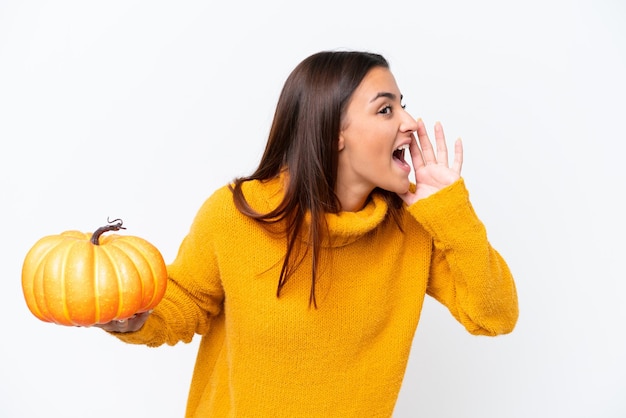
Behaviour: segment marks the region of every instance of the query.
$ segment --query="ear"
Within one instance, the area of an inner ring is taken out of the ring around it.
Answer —
[[[343,130],[342,132],[340,132],[338,140],[338,151],[342,151],[345,147],[345,142],[343,134]]]

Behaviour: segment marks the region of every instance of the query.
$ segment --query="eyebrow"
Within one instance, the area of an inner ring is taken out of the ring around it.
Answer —
[[[397,96],[395,94],[388,92],[378,92],[375,97],[370,100],[370,103],[374,102],[376,100],[381,97],[389,98],[391,100],[395,100]],[[404,99],[403,98],[403,95],[400,95],[400,100]]]

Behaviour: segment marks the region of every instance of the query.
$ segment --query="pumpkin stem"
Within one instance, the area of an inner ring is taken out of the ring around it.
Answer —
[[[95,245],[99,245],[99,237],[104,233],[110,231],[117,231],[121,229],[127,229],[121,225],[124,223],[121,219],[110,220],[107,217],[107,221],[109,224],[99,228],[94,232],[91,238],[91,243]]]

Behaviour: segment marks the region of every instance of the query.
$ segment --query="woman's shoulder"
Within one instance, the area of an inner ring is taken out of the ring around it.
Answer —
[[[243,196],[252,209],[261,212],[265,212],[271,210],[279,203],[282,196],[282,183],[276,179],[263,181],[255,180],[246,181],[242,183],[241,188]],[[198,212],[197,217],[208,220],[221,221],[229,220],[242,215],[237,208],[234,201],[233,191],[234,183],[229,183],[215,190],[204,202]]]
[[[250,208],[259,213],[267,213],[279,206],[284,196],[284,178],[280,176],[265,180],[252,180],[241,182],[241,196]]]
[[[232,202],[232,193],[230,189],[230,185],[228,184],[220,187],[212,192],[205,200],[202,204],[200,208],[200,213],[211,212],[215,209],[223,209]]]

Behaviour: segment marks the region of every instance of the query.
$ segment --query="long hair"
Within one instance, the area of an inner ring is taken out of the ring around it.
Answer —
[[[324,213],[338,213],[342,207],[334,191],[336,183],[338,166],[338,140],[343,116],[353,93],[370,70],[376,67],[390,68],[383,56],[367,52],[347,51],[324,51],[310,56],[301,62],[288,77],[280,94],[265,150],[258,167],[252,175],[235,179],[231,187],[235,204],[240,212],[264,224],[275,224],[284,221],[287,248],[278,280],[277,294],[279,298],[283,286],[298,267],[304,255],[298,253],[303,241],[300,237],[307,214],[310,218],[310,225],[305,242],[312,255],[311,285],[309,304],[317,307],[315,290],[320,250],[324,234],[327,230]],[[275,178],[285,169],[287,182],[282,202],[270,212],[259,213],[249,206],[242,190],[243,182],[254,180],[264,181]],[[402,200],[394,193],[376,189],[388,203],[391,217],[398,222]]]

